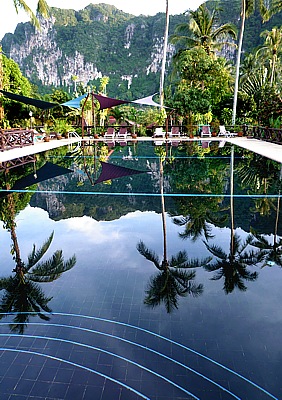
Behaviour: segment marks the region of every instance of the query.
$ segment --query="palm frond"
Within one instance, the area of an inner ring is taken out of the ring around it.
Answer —
[[[139,253],[149,261],[153,262],[156,267],[160,270],[161,268],[159,257],[156,254],[156,253],[147,248],[143,241],[139,241],[137,245],[137,249]]]
[[[51,282],[59,278],[61,274],[73,268],[76,262],[76,258],[75,255],[73,256],[65,262],[62,254],[62,250],[57,250],[50,259],[38,264],[34,267],[30,273],[26,274],[27,278],[32,281],[37,282]]]
[[[27,265],[26,267],[29,272],[30,267],[31,268],[42,258],[49,248],[53,239],[54,235],[54,230],[49,237],[37,251],[36,248],[35,244],[33,245],[33,249],[31,254],[28,256],[28,260]]]
[[[204,243],[207,249],[216,257],[222,260],[223,260],[227,259],[227,255],[223,250],[222,248],[216,245],[209,245],[205,240]]]

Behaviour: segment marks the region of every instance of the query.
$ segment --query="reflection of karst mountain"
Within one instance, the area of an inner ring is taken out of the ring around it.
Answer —
[[[130,163],[121,160],[118,164],[125,167],[134,168],[150,172],[149,174],[143,174],[125,177],[113,180],[106,184],[102,183],[92,186],[96,178],[90,169],[85,171],[83,168],[78,168],[74,165],[71,166],[73,172],[38,184],[37,191],[33,196],[30,204],[35,207],[39,207],[47,211],[50,217],[54,219],[59,219],[86,215],[98,220],[113,220],[134,211],[138,208],[141,211],[160,210],[159,199],[152,196],[147,197],[135,195],[135,193],[158,193],[159,189],[159,172],[157,164],[155,160],[145,161],[142,164]],[[169,181],[165,177],[164,184],[165,190],[169,191]],[[125,193],[125,196],[107,196],[108,193]],[[84,195],[83,192],[98,192],[99,195]],[[168,207],[172,200],[168,199]],[[90,181],[89,176],[90,171],[92,173]],[[63,194],[68,191],[68,195]]]
[[[49,180],[48,182],[43,182],[38,184],[37,188],[38,192],[37,191],[31,200],[31,206],[37,206],[47,211],[50,217],[51,218],[55,219],[63,215],[66,209],[64,205],[64,196],[56,192],[60,191],[64,191],[68,185],[69,181],[69,177],[67,175],[63,175],[53,180]]]
[[[33,198],[31,204],[35,200],[37,205],[41,208],[47,211],[50,217],[50,218],[55,219],[61,216],[62,216],[66,209],[64,205],[62,200],[62,196],[54,193],[36,193],[35,197],[36,199]],[[38,188],[40,190],[45,190],[40,188],[41,184]]]

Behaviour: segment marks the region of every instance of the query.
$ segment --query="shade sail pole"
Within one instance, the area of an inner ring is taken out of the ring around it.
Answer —
[[[82,138],[84,138],[84,124],[85,126],[84,121],[84,109],[86,104],[89,97],[89,93],[88,93],[85,100],[81,110],[82,112]]]

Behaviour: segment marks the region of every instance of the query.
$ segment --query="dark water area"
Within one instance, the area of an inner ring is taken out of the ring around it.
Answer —
[[[150,399],[154,400],[189,399],[215,400],[226,399],[258,400],[282,398],[282,333],[281,290],[282,264],[281,165],[235,146],[213,142],[206,146],[201,142],[181,144],[177,146],[154,146],[150,143],[131,143],[125,146],[99,144],[71,149],[67,147],[36,155],[33,161],[1,173],[0,210],[0,252],[1,256],[0,281],[0,399],[76,399],[121,400]],[[103,171],[104,182],[95,183]]]

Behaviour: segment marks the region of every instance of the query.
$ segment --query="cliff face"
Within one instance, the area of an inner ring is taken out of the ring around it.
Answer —
[[[66,90],[73,92],[75,84],[72,77],[77,77],[76,84],[99,86],[98,78],[109,75],[110,81],[106,89],[110,95],[131,100],[159,91],[159,75],[162,61],[165,24],[165,13],[159,13],[154,16],[147,16],[141,15],[137,17],[123,12],[112,6],[104,4],[91,4],[82,10],[78,11],[52,8],[52,17],[47,21],[42,21],[42,31],[35,31],[30,23],[19,24],[14,34],[6,34],[2,41],[3,52],[18,63],[24,75],[39,87],[40,92],[50,92],[50,87],[62,87]],[[282,13],[277,14],[267,23],[263,24],[258,9],[246,22],[243,47],[245,52],[250,52],[262,42],[260,31],[281,25]],[[232,22],[240,28],[240,19],[241,1],[219,0],[221,10],[219,23]],[[177,24],[187,22],[187,15],[170,15],[169,34],[173,33]],[[168,73],[172,56],[175,49],[170,44],[167,51]],[[234,48],[225,50],[224,56],[229,59],[234,59]],[[215,4],[214,0],[210,0],[206,3],[210,9],[214,9]]]
[[[108,88],[109,93],[122,96],[126,93],[128,97],[136,98],[158,90],[159,74],[161,66],[163,49],[163,38],[165,27],[165,14],[158,14],[153,17],[135,17],[118,10],[114,6],[101,5],[91,5],[80,11],[52,9],[52,16],[47,20],[42,20],[42,29],[37,31],[28,23],[18,25],[15,33],[5,35],[2,41],[3,50],[11,58],[18,63],[24,75],[38,86],[61,86],[72,92],[74,87],[73,76],[77,77],[77,83],[81,82],[85,86],[90,85],[99,86],[99,78],[106,75],[110,77],[110,82]],[[186,17],[181,15],[170,17],[170,31],[174,30],[176,24],[184,21]],[[170,63],[174,48],[171,44],[168,48],[167,58]]]

